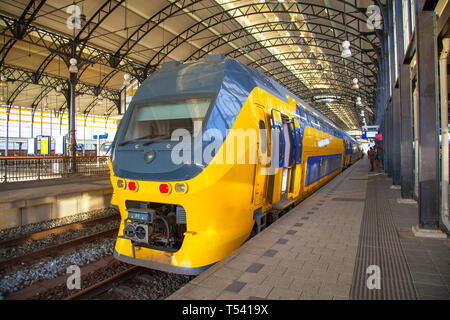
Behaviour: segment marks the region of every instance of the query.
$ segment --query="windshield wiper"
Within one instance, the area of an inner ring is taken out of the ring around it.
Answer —
[[[142,140],[151,138],[155,135],[148,135],[146,136],[130,140],[123,142],[122,142],[118,145],[121,146],[132,143]]]
[[[143,146],[146,146],[154,143],[158,141],[160,141],[166,138],[170,138],[171,136],[171,134],[167,134],[169,135],[164,135],[158,136],[153,139],[150,141],[143,144]]]

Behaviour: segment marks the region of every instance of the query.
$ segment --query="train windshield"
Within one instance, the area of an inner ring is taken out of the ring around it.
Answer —
[[[174,131],[178,129],[187,129],[192,135],[194,128],[194,122],[203,122],[211,104],[212,98],[201,98],[199,99],[188,99],[174,102],[156,103],[142,104],[135,107],[131,116],[126,133],[122,140],[121,145],[138,141],[143,141],[155,139],[169,139]]]

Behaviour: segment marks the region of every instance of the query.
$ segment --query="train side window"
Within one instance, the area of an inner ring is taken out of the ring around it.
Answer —
[[[283,160],[284,154],[283,150],[284,148],[284,141],[283,132],[280,126],[279,135],[279,164],[284,164],[284,158]]]
[[[315,123],[318,128],[322,127],[321,126],[320,124],[320,120],[316,115],[315,117]]]
[[[302,143],[300,131],[297,130],[296,133],[298,145],[297,152],[297,157],[296,162],[297,164],[301,163],[302,155]]]
[[[264,155],[267,151],[267,132],[265,124],[263,120],[260,120],[259,122],[260,136],[261,142],[260,140],[261,147],[261,151]]]
[[[306,121],[306,117],[305,112],[303,109],[299,109],[300,111],[300,118],[305,121]]]

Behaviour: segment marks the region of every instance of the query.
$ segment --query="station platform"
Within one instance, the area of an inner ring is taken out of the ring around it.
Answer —
[[[176,300],[258,300],[269,299],[318,300],[427,299],[450,299],[450,239],[415,238],[411,228],[417,224],[417,205],[414,201],[401,199],[400,189],[391,185],[393,181],[380,170],[369,172],[369,163],[366,156],[255,237],[251,239],[229,256],[198,276],[167,299]]]
[[[75,176],[69,178],[16,183],[0,185],[0,229],[10,228],[19,226],[63,217],[75,214],[103,208],[109,207],[113,189],[110,182],[109,175],[99,175],[97,176]]]

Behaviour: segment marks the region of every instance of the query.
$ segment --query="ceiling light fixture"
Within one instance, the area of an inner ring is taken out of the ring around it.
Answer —
[[[341,56],[344,58],[348,58],[352,56],[352,53],[350,49],[351,44],[350,43],[348,40],[345,40],[342,44],[343,49],[342,52]]]
[[[131,76],[127,73],[125,74],[124,75],[124,80],[123,85],[126,87],[130,85],[130,80]]]
[[[73,58],[72,57],[69,61],[70,65],[69,70],[70,73],[78,73],[78,69],[77,64],[78,63],[77,59]]]
[[[7,85],[7,77],[3,74],[1,74],[0,77],[0,87],[6,87]]]

